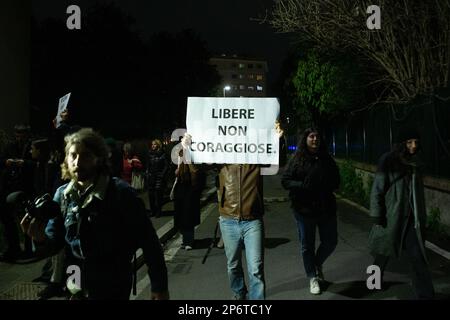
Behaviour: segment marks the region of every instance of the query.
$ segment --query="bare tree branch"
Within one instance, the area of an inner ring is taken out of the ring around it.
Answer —
[[[385,95],[379,99],[393,103],[405,103],[422,94],[431,94],[439,88],[448,87],[450,72],[450,0],[421,1],[417,0],[378,0],[378,5],[381,9],[381,30],[369,30],[366,26],[366,21],[369,16],[365,11],[374,1],[364,0],[317,0],[313,1],[297,0],[281,0],[276,2],[270,16],[265,18],[276,31],[283,32],[295,32],[301,40],[310,41],[318,47],[336,50],[349,50],[363,55],[381,70],[372,83],[383,83],[387,88]]]

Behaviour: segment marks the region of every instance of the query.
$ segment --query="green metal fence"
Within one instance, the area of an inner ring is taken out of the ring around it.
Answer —
[[[336,157],[347,158],[362,162],[376,164],[380,156],[391,149],[402,127],[415,127],[420,134],[422,151],[421,156],[425,164],[425,173],[433,176],[450,178],[450,91],[446,94],[436,95],[429,97],[422,97],[410,104],[398,106],[388,105],[380,106],[357,113],[352,116],[339,119],[333,125],[329,134],[331,137],[330,148]]]

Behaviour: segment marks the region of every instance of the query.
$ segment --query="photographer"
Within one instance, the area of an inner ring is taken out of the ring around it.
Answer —
[[[62,168],[62,179],[70,179],[69,183],[62,186],[55,192],[54,201],[60,205],[62,216],[51,219],[45,226],[35,218],[31,220],[27,214],[21,222],[22,229],[36,241],[47,247],[56,251],[67,245],[75,265],[81,268],[81,291],[76,295],[89,299],[129,299],[133,277],[132,258],[138,248],[142,248],[144,258],[149,269],[148,273],[152,284],[152,299],[169,299],[168,288],[167,271],[161,246],[151,221],[147,218],[144,205],[129,185],[119,179],[110,177],[108,162],[108,149],[103,138],[91,129],[83,129],[66,137],[65,158]]]

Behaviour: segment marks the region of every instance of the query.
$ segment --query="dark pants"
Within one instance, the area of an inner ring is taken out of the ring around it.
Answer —
[[[155,188],[157,189],[149,189],[148,193],[149,195],[149,203],[152,216],[160,217],[161,215],[161,210],[163,203],[163,190],[159,188]]]
[[[0,220],[4,227],[4,233],[6,242],[8,246],[8,252],[13,254],[17,254],[21,252],[20,239],[19,234],[18,221],[24,214],[24,208],[19,201],[7,203],[6,197],[2,196],[0,207]],[[28,236],[24,235],[24,248],[27,253],[32,253],[32,247],[31,240]],[[14,192],[9,195],[10,197],[22,192]]]
[[[408,259],[410,267],[410,276],[415,294],[418,299],[434,299],[434,289],[430,271],[422,253],[416,233],[412,223],[409,223],[407,229],[402,250],[402,252]],[[375,257],[374,265],[379,265],[381,273],[383,280],[383,275],[389,260],[389,257],[379,255]]]
[[[193,247],[195,235],[195,228],[193,227],[188,227],[181,230],[180,231],[182,235],[182,241],[183,245],[188,245],[192,247]]]
[[[294,215],[296,219],[299,237],[301,244],[301,250],[305,271],[308,278],[312,278],[316,276],[316,270],[321,267],[325,261],[335,249],[337,245],[337,219],[335,215],[330,216],[312,217],[306,217],[294,212]],[[317,228],[319,230],[320,244],[316,252],[315,248],[316,230]]]

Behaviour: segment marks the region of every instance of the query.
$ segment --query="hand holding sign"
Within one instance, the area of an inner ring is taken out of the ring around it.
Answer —
[[[60,125],[62,120],[63,120],[62,116],[64,112],[65,112],[67,116],[67,108],[71,93],[69,93],[59,99],[58,112],[57,111],[56,122],[55,126],[57,129]]]

